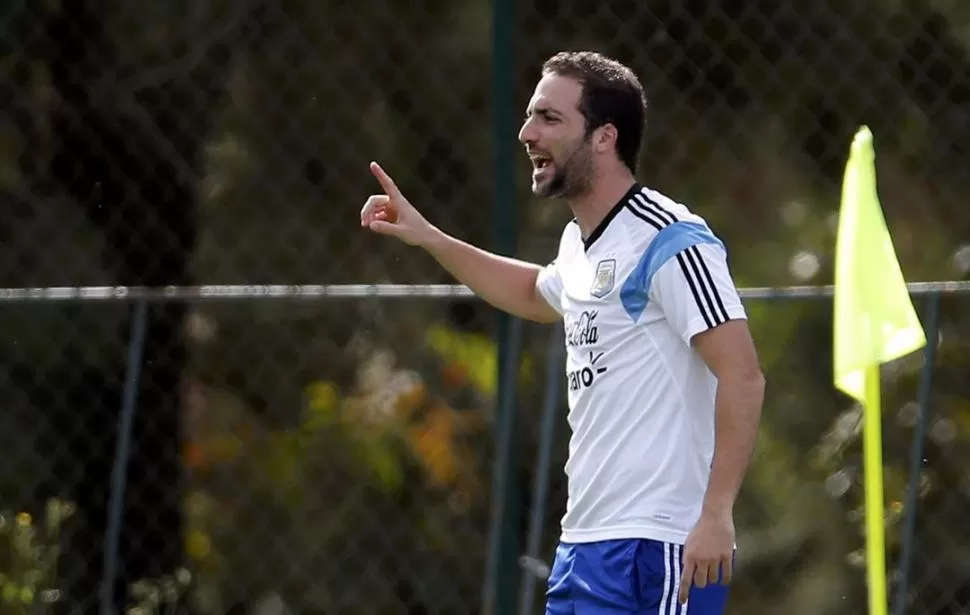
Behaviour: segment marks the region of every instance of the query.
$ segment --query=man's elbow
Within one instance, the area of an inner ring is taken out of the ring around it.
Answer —
[[[762,371],[758,368],[756,375],[752,376],[749,386],[751,387],[752,395],[755,400],[754,407],[759,419],[762,411],[766,387],[766,379]]]
[[[747,385],[757,392],[759,397],[763,397],[766,385],[766,379],[764,373],[757,365],[745,372],[744,379]]]
[[[722,386],[727,385],[735,394],[748,401],[747,405],[752,411],[760,414],[766,387],[766,379],[764,374],[758,366],[755,366],[736,370],[728,376],[727,382],[721,381]]]
[[[764,395],[766,384],[766,379],[763,372],[756,362],[739,361],[715,372],[719,388],[730,392],[730,396],[743,398],[753,402],[760,407]]]

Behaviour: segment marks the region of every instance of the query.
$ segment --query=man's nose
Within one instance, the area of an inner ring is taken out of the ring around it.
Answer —
[[[537,140],[533,124],[528,120],[523,123],[520,129],[518,137],[520,142],[526,145],[533,145]]]

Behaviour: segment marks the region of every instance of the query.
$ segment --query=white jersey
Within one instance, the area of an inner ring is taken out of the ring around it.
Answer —
[[[571,437],[567,464],[568,496],[561,537],[563,542],[587,542],[611,539],[642,538],[683,544],[699,516],[710,473],[714,447],[716,378],[690,344],[693,336],[726,321],[747,318],[728,267],[726,250],[701,217],[659,193],[635,184],[584,242],[575,220],[565,227],[556,259],[542,270],[536,283],[541,294],[563,317],[567,350],[566,370]]]

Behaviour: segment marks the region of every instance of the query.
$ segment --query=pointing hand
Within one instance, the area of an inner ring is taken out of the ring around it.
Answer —
[[[393,180],[377,162],[370,162],[370,169],[383,189],[384,194],[373,194],[366,201],[360,213],[361,225],[379,234],[393,236],[410,245],[420,245],[430,237],[433,228],[423,216],[415,209],[401,192]]]

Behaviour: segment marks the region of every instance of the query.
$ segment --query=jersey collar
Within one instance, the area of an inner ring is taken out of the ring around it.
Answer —
[[[591,247],[602,235],[615,217],[642,187],[639,182],[634,182],[631,187],[611,209],[603,219],[591,233],[583,241],[584,245],[584,249],[587,253]]]

